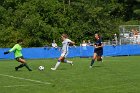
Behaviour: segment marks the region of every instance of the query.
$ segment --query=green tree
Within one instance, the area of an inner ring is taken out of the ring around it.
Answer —
[[[47,44],[48,45],[55,39],[58,44],[61,44],[61,39],[60,37],[62,33],[65,33],[69,35],[69,37],[79,45],[80,42],[85,39],[87,40],[89,39],[94,40],[93,37],[95,33],[99,33],[103,36],[104,40],[108,40],[108,39],[112,38],[112,34],[117,33],[119,33],[118,28],[120,24],[132,24],[132,22],[136,24],[140,23],[136,20],[139,19],[140,12],[139,14],[139,8],[140,0],[0,0],[0,36],[4,38],[0,38],[0,43],[1,41],[0,47],[11,47],[15,43],[17,39],[22,38],[24,39],[24,46],[27,47],[41,47]]]

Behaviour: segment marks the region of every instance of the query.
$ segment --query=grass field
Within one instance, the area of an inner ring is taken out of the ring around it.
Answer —
[[[93,68],[89,70],[89,66],[91,59],[89,58],[76,58],[68,59],[73,61],[74,62],[74,66],[72,66],[68,64],[64,64],[62,63],[59,68],[55,71],[51,71],[51,69],[50,68],[54,66],[57,60],[58,59],[52,59],[32,60],[27,60],[29,65],[30,65],[33,70],[34,71],[30,72],[25,68],[20,69],[22,70],[16,71],[14,69],[15,65],[16,66],[20,64],[14,60],[0,60],[0,93],[140,93],[140,60],[139,62],[140,57],[138,56],[127,56],[123,57],[105,57],[103,63],[96,62]],[[38,68],[41,65],[45,66],[45,70],[43,71],[39,71]]]

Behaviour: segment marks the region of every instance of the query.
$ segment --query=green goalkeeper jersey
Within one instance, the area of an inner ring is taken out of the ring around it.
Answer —
[[[14,44],[16,45],[11,49],[10,48],[9,52],[14,52],[15,56],[15,58],[20,57],[22,56],[22,52],[20,51],[22,51],[22,47],[18,44]]]

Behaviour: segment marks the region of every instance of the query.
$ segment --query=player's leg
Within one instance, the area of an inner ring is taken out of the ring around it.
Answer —
[[[61,62],[68,63],[72,65],[73,65],[72,61],[65,60],[66,55],[67,57],[68,52],[63,52],[59,58],[57,63],[56,64],[54,68],[50,68],[53,70],[56,70],[60,64]]]
[[[50,68],[53,70],[56,70],[59,66],[62,61],[63,63],[64,57],[60,56],[54,68]]]
[[[97,56],[97,61],[102,61],[102,57],[101,56]]]
[[[64,59],[64,62],[70,64],[72,67],[73,65],[73,61],[71,61]]]
[[[25,67],[24,66],[24,64],[20,64],[19,66],[15,67],[16,72],[19,68]],[[19,59],[19,57],[17,57],[16,60],[21,63]]]
[[[64,56],[64,58],[63,62],[66,63],[67,63],[73,66],[73,62],[65,59],[68,54],[67,52]]]
[[[97,56],[97,61],[103,62],[103,56],[102,58],[103,52],[103,50],[99,50],[101,51],[98,51]]]
[[[23,65],[30,71],[32,71],[30,67],[29,67],[24,59],[20,58],[19,60],[24,63],[21,64],[25,64]]]
[[[93,57],[91,61],[90,67],[91,69],[96,59],[97,55],[97,53],[95,53],[94,52]]]
[[[19,66],[15,67],[16,72],[19,68],[25,67],[24,66],[30,71],[32,71],[29,67],[26,62],[23,58],[17,58],[17,61],[21,63]]]

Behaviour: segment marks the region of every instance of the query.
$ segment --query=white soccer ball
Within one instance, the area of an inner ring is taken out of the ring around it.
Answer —
[[[43,71],[45,69],[44,66],[39,66],[38,70],[39,69],[41,71]]]

